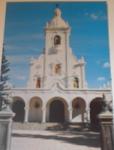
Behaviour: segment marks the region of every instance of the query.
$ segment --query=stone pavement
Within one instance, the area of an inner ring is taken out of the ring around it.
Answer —
[[[13,130],[12,137],[12,141],[11,150],[100,150],[100,146],[99,133],[94,132],[90,131],[71,131],[67,130],[57,131],[35,130]]]

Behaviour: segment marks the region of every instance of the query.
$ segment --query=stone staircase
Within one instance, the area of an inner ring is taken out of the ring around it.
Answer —
[[[12,125],[14,131],[15,130],[66,130],[81,129],[82,127],[82,125],[80,124],[76,124],[62,123],[21,123],[13,122],[13,127]]]

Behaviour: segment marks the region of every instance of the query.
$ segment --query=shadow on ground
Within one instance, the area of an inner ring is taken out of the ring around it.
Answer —
[[[59,140],[60,142],[64,142],[77,145],[82,145],[90,147],[96,147],[94,148],[100,147],[100,139],[99,132],[94,132],[83,127],[74,127],[76,126],[70,127],[70,128],[64,125],[64,127],[62,124],[61,128],[57,126],[52,127],[48,127],[47,130],[50,131],[49,134],[35,134],[35,135],[27,133],[23,134],[18,134],[14,133],[13,136],[17,137],[21,137],[36,138],[52,140]]]

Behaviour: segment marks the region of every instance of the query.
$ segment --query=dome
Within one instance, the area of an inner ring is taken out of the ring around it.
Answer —
[[[55,28],[68,28],[69,27],[67,23],[62,19],[61,14],[61,10],[58,8],[56,8],[54,12],[55,14],[53,18],[49,23],[48,21],[46,28],[50,28],[48,29],[52,28],[50,29]]]

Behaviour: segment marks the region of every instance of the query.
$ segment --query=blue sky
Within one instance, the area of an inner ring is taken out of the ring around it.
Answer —
[[[72,49],[74,54],[79,58],[82,56],[84,56],[86,63],[86,79],[90,88],[101,87],[105,84],[109,84],[110,80],[111,80],[110,73],[109,53],[108,36],[107,13],[107,8],[105,2],[72,2],[66,3],[61,2],[59,6],[62,11],[62,16],[64,20],[68,22],[71,28],[70,45]],[[10,78],[10,82],[16,87],[26,87],[27,82],[29,75],[29,68],[30,70],[29,64],[31,56],[38,57],[42,53],[44,46],[44,28],[47,22],[51,20],[54,14],[55,3],[45,3],[47,2],[41,3],[37,3],[8,3],[7,6],[4,40],[7,59],[9,60],[10,64],[10,70],[9,74]]]

